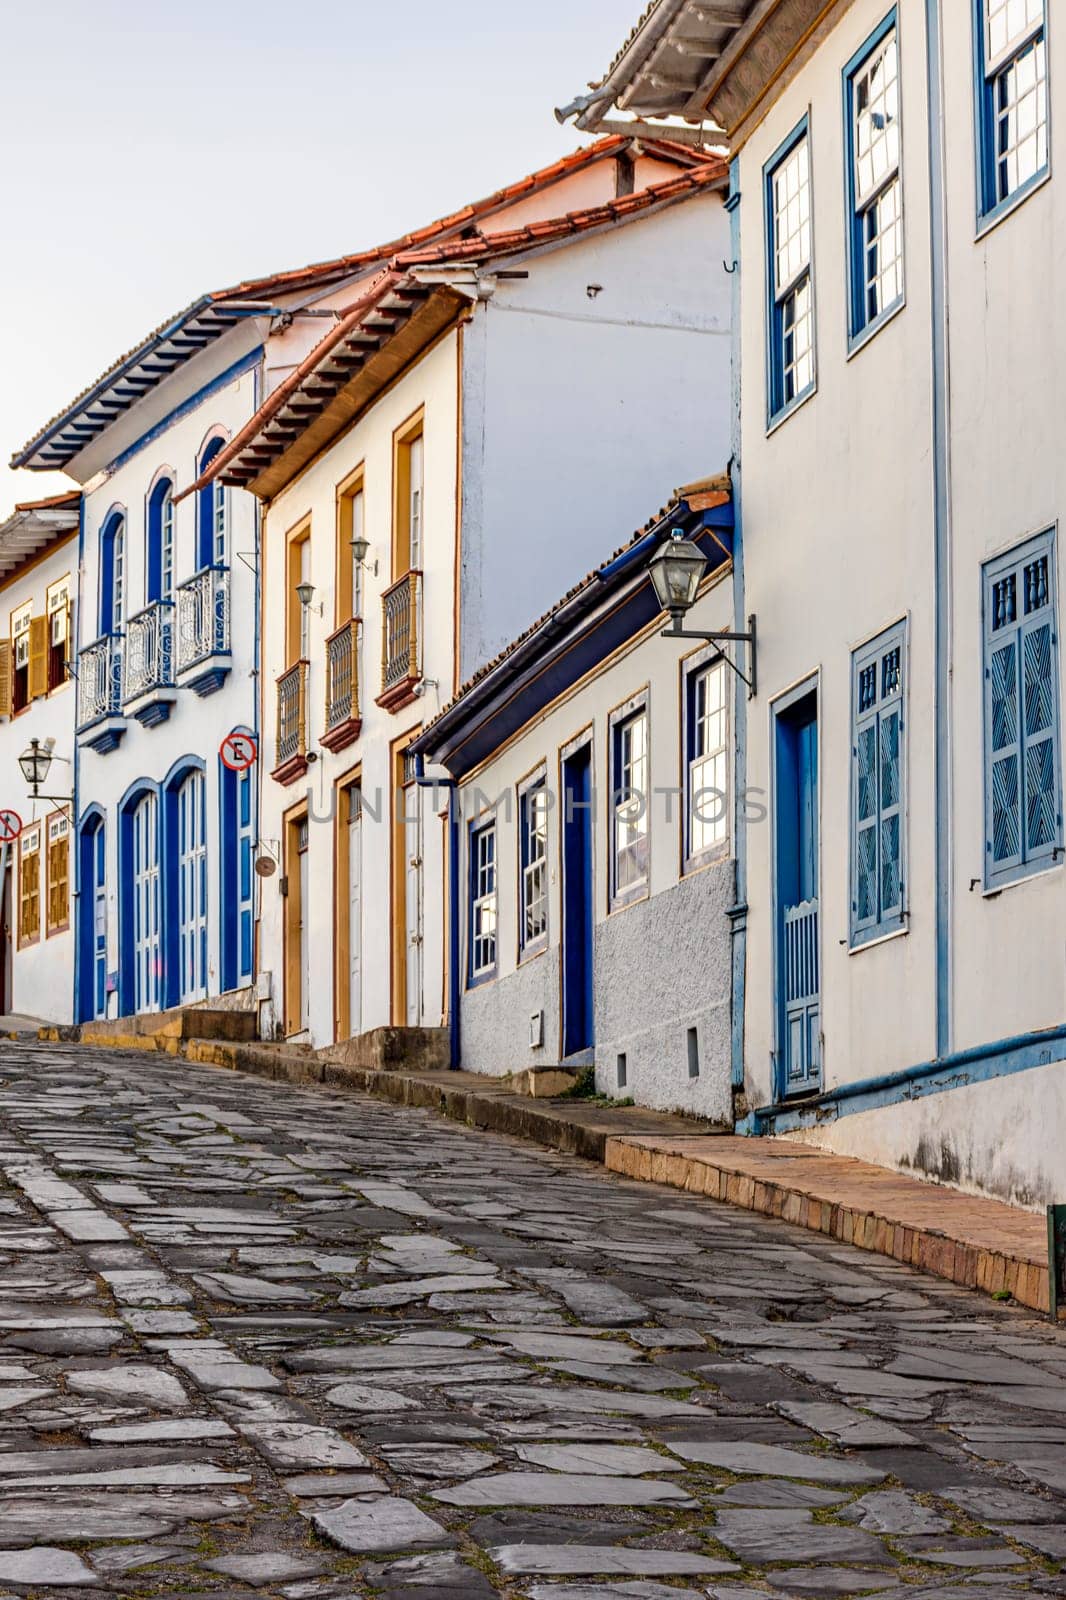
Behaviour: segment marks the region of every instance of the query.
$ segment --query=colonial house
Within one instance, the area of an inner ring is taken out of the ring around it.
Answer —
[[[736,914],[732,729],[737,692],[746,694],[754,653],[748,644],[711,638],[734,630],[730,556],[733,519],[729,479],[727,475],[679,489],[669,506],[474,677],[411,746],[425,776],[457,784],[458,895],[449,962],[461,982],[456,1041],[464,1068],[493,1074],[586,1064],[594,1066],[597,1091],[662,1109],[683,1110],[732,1126],[732,924]],[[702,566],[701,588],[680,629],[666,622],[651,574],[678,550],[696,546]]]
[[[770,825],[747,827],[745,1077],[749,1132],[786,1134],[1032,1204],[1060,1198],[1066,1171],[1066,868],[1064,864],[1060,519],[1066,499],[1061,262],[1066,203],[1054,166],[1066,164],[1066,121],[1050,110],[1066,83],[1066,40],[1044,0],[979,0],[947,7],[910,0],[765,0],[692,8],[662,0],[648,10],[578,119],[596,127],[618,107],[652,122],[670,115],[715,123],[729,135],[741,401],[737,449],[743,534],[736,551],[746,608],[759,616],[760,672],[737,781],[770,793]]]
[[[273,392],[200,480],[254,492],[264,504],[262,855],[260,938],[263,1032],[327,1046],[393,1027],[438,1031],[455,1010],[459,974],[449,964],[453,812],[446,792],[422,783],[410,744],[466,677],[488,660],[596,558],[651,477],[676,482],[707,441],[724,458],[729,430],[729,288],[723,163],[673,145],[608,138],[468,210],[463,228],[443,238],[422,237],[381,264],[349,310]],[[431,1031],[420,1042],[443,1054],[447,1038]],[[697,384],[704,398],[698,409],[683,398]]]
[[[73,968],[71,838],[75,770],[75,686],[70,671],[78,565],[79,493],[74,492],[19,506],[0,526],[0,765],[4,777],[0,797],[0,1012],[60,1023],[71,1021]],[[20,759],[32,758],[29,782],[22,772]]]

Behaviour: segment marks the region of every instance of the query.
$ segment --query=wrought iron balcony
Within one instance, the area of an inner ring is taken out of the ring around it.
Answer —
[[[206,695],[220,687],[229,670],[230,640],[230,571],[226,565],[213,565],[204,568],[176,589],[176,671],[197,694]]]
[[[397,710],[414,699],[414,689],[422,677],[421,636],[422,573],[412,570],[391,586],[382,596],[383,620],[382,691],[376,703],[388,710]]]
[[[172,690],[174,685],[172,647],[174,605],[172,601],[158,601],[145,608],[127,622],[122,664],[123,670],[123,704],[128,707],[134,702],[143,702],[160,690]],[[134,711],[140,720],[149,722],[164,720],[169,713],[169,703],[156,701],[156,705],[167,704],[167,710],[151,718]]]
[[[79,734],[95,729],[93,736],[83,741],[90,747],[103,753],[117,746],[125,729],[121,713],[123,640],[122,635],[104,635],[80,652],[78,662],[77,724]]]
[[[271,775],[282,784],[291,783],[307,769],[307,695],[309,663],[301,659],[277,679],[276,738],[276,764]]]
[[[326,680],[325,731],[320,742],[327,748],[337,751],[358,738],[361,727],[359,692],[359,637],[361,622],[352,618],[330,636],[326,644]]]

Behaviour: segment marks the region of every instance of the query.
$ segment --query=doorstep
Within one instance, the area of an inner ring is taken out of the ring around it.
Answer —
[[[1048,1311],[1048,1251],[1046,1218],[994,1199],[971,1195],[853,1158],[782,1140],[723,1137],[711,1141],[652,1136],[610,1138],[604,1155],[607,1168],[627,1177],[665,1184],[802,1226],[893,1259],[963,1286],[991,1293],[1008,1293],[1018,1303],[1039,1311]]]

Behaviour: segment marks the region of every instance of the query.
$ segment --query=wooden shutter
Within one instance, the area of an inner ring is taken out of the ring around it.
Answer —
[[[48,693],[49,619],[45,615],[33,617],[30,623],[28,689],[29,698],[34,699]]]
[[[12,685],[12,649],[10,639],[6,638],[0,640],[0,716],[11,717],[13,700]]]

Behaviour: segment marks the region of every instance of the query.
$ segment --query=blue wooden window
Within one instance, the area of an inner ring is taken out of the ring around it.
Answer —
[[[1062,845],[1061,746],[1055,584],[1055,542],[1050,532],[986,565],[984,572],[985,782],[985,886],[994,887],[1040,869],[1059,857]]]
[[[146,604],[172,600],[174,585],[174,520],[173,485],[167,477],[156,482],[149,497],[148,516]]]
[[[547,839],[549,797],[544,775],[539,775],[520,792],[520,873],[519,896],[520,916],[519,941],[521,954],[528,954],[542,948],[546,943],[548,914]]]
[[[611,837],[610,880],[612,908],[622,905],[647,893],[649,868],[649,730],[646,697],[640,696],[615,712],[610,725],[610,791]]]
[[[1045,0],[975,0],[975,20],[979,214],[984,220],[995,216],[1044,177],[1048,169],[1049,96],[1048,91]]]
[[[196,545],[197,569],[201,570],[213,564],[224,565],[227,558],[227,523],[228,511],[226,487],[217,478],[199,491],[197,497],[197,532]],[[222,435],[215,435],[207,443],[201,453],[198,465],[198,475],[202,475],[221,451],[226,441]]]
[[[685,673],[684,688],[685,723],[683,736],[685,753],[686,781],[684,816],[686,865],[720,850],[729,839],[728,709],[726,668],[722,659],[699,662]]]
[[[768,284],[768,409],[771,423],[812,392],[815,385],[815,330],[812,258],[813,238],[809,131],[806,117],[764,169]]]
[[[470,838],[469,887],[470,905],[469,934],[469,980],[472,985],[495,975],[497,963],[498,933],[498,897],[497,886],[496,825],[494,820],[471,829]]]
[[[854,341],[900,305],[904,294],[899,62],[895,11],[891,13],[845,69],[844,82],[847,193],[849,224],[848,247],[850,294],[849,338]]]
[[[100,607],[99,625],[100,636],[121,633],[125,618],[126,589],[125,535],[126,531],[125,518],[122,512],[116,510],[107,519],[102,530],[100,544],[100,574],[99,593]]]
[[[906,624],[900,623],[852,654],[851,871],[850,941],[853,947],[901,928],[905,920],[906,688]]]

